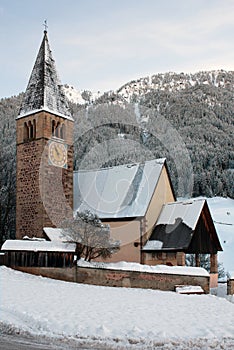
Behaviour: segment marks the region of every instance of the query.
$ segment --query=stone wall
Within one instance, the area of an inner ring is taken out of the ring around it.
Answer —
[[[116,287],[142,288],[147,289],[156,289],[166,291],[174,291],[176,285],[192,285],[201,286],[205,293],[209,293],[209,276],[204,276],[182,275],[154,273],[131,271],[94,268],[77,267],[77,273],[75,273],[75,267],[71,268],[36,268],[16,267],[17,270],[56,279],[87,284]]]
[[[99,285],[117,287],[143,288],[146,289],[157,289],[167,291],[174,291],[176,285],[197,285],[201,286],[206,293],[209,293],[209,276],[190,276],[170,274],[152,273],[120,270],[104,269],[87,268],[83,267],[78,267],[77,278],[77,282],[82,283]]]
[[[71,282],[75,282],[76,278],[75,277],[75,267],[69,268],[56,268],[36,267],[27,267],[15,266],[17,267],[12,267],[16,270],[32,274],[59,280]]]

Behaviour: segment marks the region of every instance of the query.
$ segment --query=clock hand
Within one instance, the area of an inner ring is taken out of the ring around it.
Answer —
[[[59,154],[59,152],[57,146],[55,146],[55,150],[57,154],[58,156]]]

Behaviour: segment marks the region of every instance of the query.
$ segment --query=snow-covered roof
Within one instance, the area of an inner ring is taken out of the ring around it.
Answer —
[[[189,200],[177,202],[169,203],[165,204],[162,209],[155,227],[151,236],[143,248],[144,251],[164,250],[179,249],[183,249],[187,247],[190,243],[193,233],[195,229],[201,213],[203,207],[205,203],[205,199],[200,199],[198,200]]]
[[[45,234],[46,234],[50,241],[55,242],[64,242],[67,240],[63,237],[65,236],[62,234],[62,229],[60,228],[54,228],[48,227],[44,227],[43,230]]]
[[[201,254],[213,253],[219,251],[223,251],[211,217],[209,209],[205,199],[195,199],[193,200],[189,200],[165,204],[163,207],[156,224],[149,239],[143,248],[144,251],[186,251],[188,253],[194,253],[198,252]],[[161,248],[159,242],[162,242]],[[203,210],[204,215],[201,214]],[[202,238],[202,245],[201,242],[201,236]]]
[[[2,246],[1,250],[20,251],[32,251],[37,252],[41,251],[54,252],[75,252],[76,247],[76,243],[67,243],[52,241],[54,242],[48,241],[26,240],[6,240]]]
[[[87,171],[82,171],[74,172],[74,210],[84,211],[88,209],[94,212],[101,218],[118,218],[137,217],[144,216],[154,192],[160,176],[163,167],[165,163],[165,158],[145,162],[145,163],[122,165],[109,168]]]
[[[49,111],[64,118],[73,120],[68,106],[68,102],[62,87],[56,68],[54,59],[53,59],[48,40],[46,31],[44,31],[44,36],[31,74],[19,115],[17,119],[24,117],[33,112],[45,111]]]
[[[181,218],[184,224],[185,224],[193,230],[195,229],[198,220],[200,216],[200,214],[205,202],[205,199],[198,199],[194,200],[190,199],[192,200],[188,200],[170,203],[164,205],[157,222],[157,225],[164,224],[169,224],[173,225],[175,222],[177,218]]]
[[[160,250],[163,246],[163,242],[158,240],[148,240],[143,248],[143,250]]]

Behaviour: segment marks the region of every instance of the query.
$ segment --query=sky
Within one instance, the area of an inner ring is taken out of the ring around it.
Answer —
[[[234,25],[234,0],[92,0],[0,0],[0,98],[13,96],[25,91],[36,56],[43,37],[43,22],[47,19],[48,27],[48,35],[51,48],[62,83],[71,85],[80,90],[102,91],[116,90],[127,82],[141,77],[170,71],[177,72],[194,72],[217,69],[234,70],[234,43],[233,39]]]

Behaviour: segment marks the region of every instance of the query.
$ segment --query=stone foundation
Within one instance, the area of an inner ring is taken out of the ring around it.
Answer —
[[[210,273],[210,288],[217,288],[218,286],[218,273]]]
[[[227,282],[227,294],[230,295],[234,295],[234,278],[229,278]]]
[[[45,277],[69,282],[75,282],[76,278],[75,277],[75,267],[69,268],[56,268],[36,267],[27,267],[15,266],[14,269],[19,271],[28,273]]]

